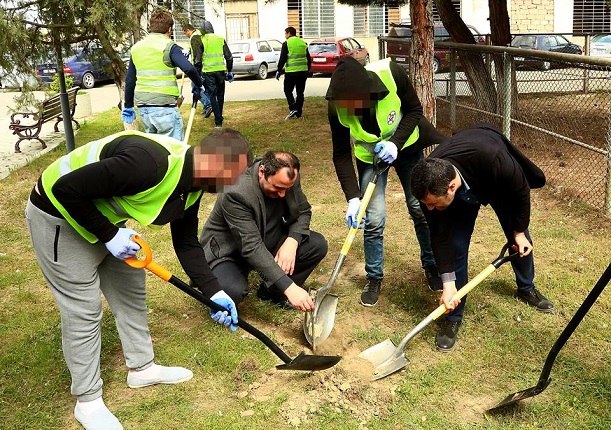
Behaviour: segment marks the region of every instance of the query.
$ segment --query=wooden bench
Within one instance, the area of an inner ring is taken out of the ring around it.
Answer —
[[[63,121],[61,103],[59,94],[43,101],[42,106],[39,112],[19,112],[11,114],[11,121],[9,128],[19,138],[15,145],[15,153],[21,153],[20,146],[21,141],[36,139],[42,144],[42,149],[47,147],[46,143],[39,137],[43,124],[51,120],[56,119],[54,126],[54,131],[59,133],[58,124]],[[76,106],[76,97],[79,87],[71,87],[67,92],[69,103],[71,120],[76,124],[76,129],[80,128],[80,124],[73,118]]]

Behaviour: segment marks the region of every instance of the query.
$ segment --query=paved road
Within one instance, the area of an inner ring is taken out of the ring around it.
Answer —
[[[17,139],[9,129],[10,119],[10,108],[14,108],[15,104],[13,98],[21,93],[15,92],[0,92],[0,179],[6,178],[11,170],[24,166],[33,159],[57,146],[63,139],[63,133],[54,133],[53,128],[53,122],[46,123],[42,129],[41,136],[49,147],[45,150],[41,150],[39,141],[24,141],[20,144],[22,152],[18,154],[14,153],[14,145]],[[283,88],[283,78],[278,81],[272,78],[262,81],[246,76],[237,76],[235,81],[226,85],[226,101],[262,100],[267,99],[284,99]],[[112,83],[89,89],[91,100],[91,115],[115,108],[120,99],[117,87]],[[330,78],[323,76],[316,76],[309,79],[306,86],[305,96],[324,96],[328,87]],[[190,101],[190,81],[186,79],[184,85],[186,99]],[[77,119],[86,118],[87,114],[79,109],[78,104],[75,115]],[[44,92],[34,92],[36,98],[42,101],[45,97]]]

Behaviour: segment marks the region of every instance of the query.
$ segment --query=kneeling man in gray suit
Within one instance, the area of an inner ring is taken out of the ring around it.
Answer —
[[[281,306],[289,304],[297,310],[308,311],[314,310],[314,304],[308,292],[301,287],[313,270],[326,255],[328,248],[325,238],[319,233],[310,230],[311,207],[301,187],[299,175],[300,163],[295,154],[278,151],[269,151],[242,174],[236,184],[225,188],[222,194],[218,195],[215,205],[202,231],[200,238],[207,262],[226,293],[238,304],[248,295],[248,273],[255,269],[263,279],[257,293],[259,298],[271,301]]]

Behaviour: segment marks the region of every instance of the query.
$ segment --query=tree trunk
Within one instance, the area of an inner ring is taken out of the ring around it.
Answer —
[[[509,17],[506,2],[501,2],[494,0],[488,0],[490,13],[491,39],[492,45],[499,46],[509,46],[511,43],[511,34]],[[497,83],[504,82],[504,75],[503,58],[502,54],[494,54],[492,57],[494,61],[495,69],[495,74]],[[512,69],[512,104],[511,102],[512,110],[515,113],[517,109],[517,99],[518,95],[517,88],[517,82],[515,73],[515,69]],[[499,108],[498,112],[502,112],[500,105],[501,101],[499,99]]]
[[[410,57],[410,77],[423,108],[424,115],[434,126],[436,123],[436,115],[435,92],[433,74],[433,58],[434,46],[432,8],[432,0],[413,0],[410,4],[410,12],[412,35],[412,39]]]
[[[465,51],[460,54],[460,63],[465,74],[471,90],[474,102],[478,108],[491,112],[496,112],[497,106],[497,94],[493,79],[487,69],[481,54],[474,52]],[[475,44],[474,37],[452,4],[451,0],[435,0],[439,14],[445,27],[455,43]]]

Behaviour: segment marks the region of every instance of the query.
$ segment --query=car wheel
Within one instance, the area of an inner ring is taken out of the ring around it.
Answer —
[[[435,57],[434,56],[432,65],[433,73],[438,73],[438,72],[440,68],[440,60]]]
[[[267,78],[268,74],[268,68],[266,64],[265,63],[261,63],[259,66],[258,70],[257,75],[256,74],[257,79],[264,80]]]
[[[364,64],[366,65],[370,63],[370,57],[368,54],[365,58]]]
[[[90,72],[86,72],[82,77],[82,81],[81,86],[85,89],[90,89],[94,87],[95,83],[95,79],[92,73]]]
[[[548,61],[543,61],[540,66],[541,68],[541,70],[547,71],[551,69],[551,63]]]

